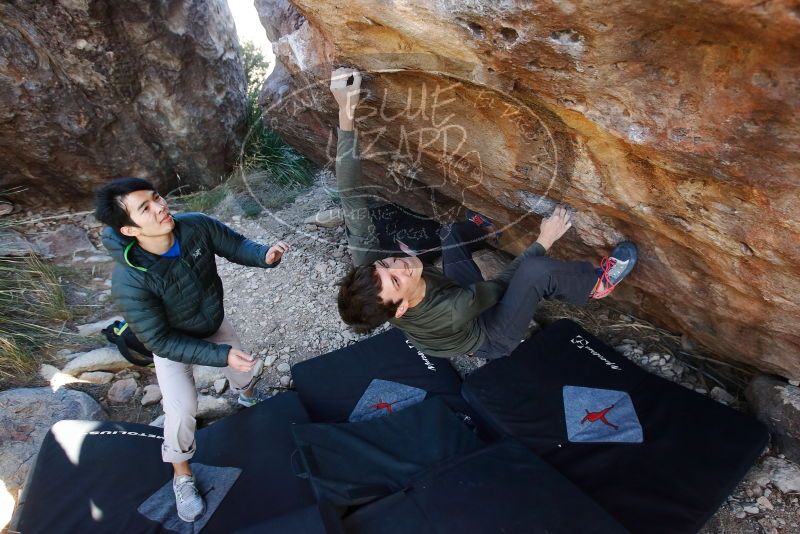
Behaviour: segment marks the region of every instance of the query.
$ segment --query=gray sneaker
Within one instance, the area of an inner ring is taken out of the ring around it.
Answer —
[[[591,297],[595,299],[599,299],[608,296],[625,277],[633,270],[638,258],[638,249],[634,243],[629,241],[623,241],[616,246],[612,252],[611,257],[602,259],[601,266],[597,271],[599,278]],[[597,289],[601,284],[605,287],[601,290]]]
[[[205,511],[205,503],[202,497],[199,493],[195,484],[194,477],[189,475],[181,475],[173,478],[173,488],[176,499],[177,512],[180,519],[186,522],[193,522],[201,517]]]

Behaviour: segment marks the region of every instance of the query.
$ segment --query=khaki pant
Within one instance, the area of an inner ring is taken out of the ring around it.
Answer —
[[[156,375],[162,393],[165,416],[164,423],[164,442],[162,446],[162,457],[165,462],[174,463],[188,461],[195,454],[195,440],[194,436],[196,428],[197,396],[191,364],[185,364],[154,355]],[[261,370],[263,361],[259,359],[251,371],[244,374],[227,366],[221,370],[227,378],[233,391],[238,392],[246,389]],[[241,350],[241,343],[238,336],[226,317],[216,333],[204,340],[211,342],[229,345],[233,348]]]

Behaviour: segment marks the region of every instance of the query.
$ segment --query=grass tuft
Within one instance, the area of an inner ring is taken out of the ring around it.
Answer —
[[[248,134],[245,140],[240,171],[245,175],[252,172],[263,171],[269,173],[277,184],[286,187],[308,187],[313,183],[314,177],[310,162],[283,141],[279,134],[265,125],[262,116],[262,111],[258,103],[257,94],[251,91],[247,98],[247,118]]]
[[[66,304],[64,293],[54,269],[48,264],[34,256],[20,257],[0,257],[0,383],[33,372],[41,361],[44,351],[50,348],[60,334],[64,321],[70,319],[71,314]]]
[[[224,186],[219,186],[211,190],[202,191],[180,196],[178,199],[180,206],[184,211],[193,212],[200,212],[205,213],[210,211],[220,204],[227,194],[227,192]]]

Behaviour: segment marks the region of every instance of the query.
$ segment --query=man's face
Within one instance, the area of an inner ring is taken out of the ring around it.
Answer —
[[[375,262],[376,271],[381,279],[381,289],[379,296],[383,302],[394,302],[401,301],[407,304],[408,299],[414,296],[419,285],[423,269],[422,262],[416,257],[406,256],[408,257],[391,257]]]
[[[137,226],[125,226],[120,229],[122,234],[132,237],[156,237],[168,234],[174,229],[175,224],[165,200],[157,192],[150,190],[141,190],[130,193],[123,197],[122,201],[131,219]]]

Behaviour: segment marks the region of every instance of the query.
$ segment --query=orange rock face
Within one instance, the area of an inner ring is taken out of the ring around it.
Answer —
[[[702,2],[672,1],[644,4],[637,2],[412,1],[388,5],[364,0],[351,2],[258,0],[261,18],[269,21],[278,63],[261,96],[266,118],[290,143],[319,163],[331,164],[335,145],[336,109],[327,89],[330,67],[349,64],[365,72],[365,95],[357,113],[366,176],[386,198],[446,219],[462,204],[486,214],[507,226],[503,247],[516,253],[535,238],[541,216],[563,202],[578,211],[575,227],[552,251],[561,258],[597,258],[623,237],[636,241],[641,249],[640,267],[612,296],[618,307],[690,336],[721,356],[789,377],[800,378],[800,216],[800,7],[786,1],[757,4],[735,0]]]

